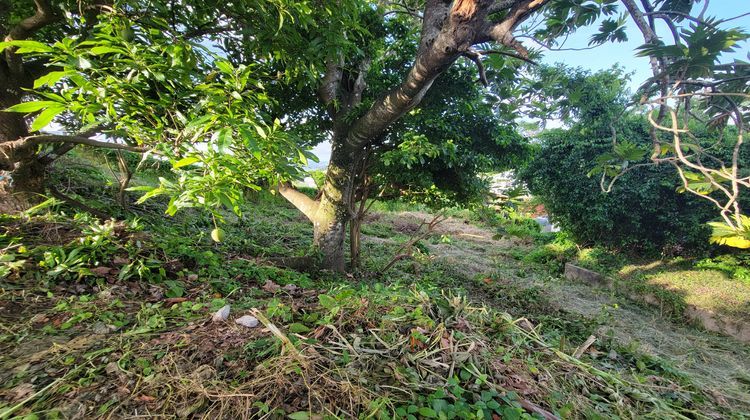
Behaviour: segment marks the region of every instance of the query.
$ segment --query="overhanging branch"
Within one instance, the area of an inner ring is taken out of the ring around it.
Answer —
[[[129,151],[131,152],[142,153],[146,152],[149,148],[135,146],[119,143],[114,143],[95,140],[84,136],[68,135],[39,135],[21,138],[17,140],[0,143],[0,170],[13,170],[14,166],[19,160],[19,156],[24,156],[30,149],[39,145],[59,143],[76,145],[78,144],[101,148]]]
[[[292,187],[289,183],[281,183],[278,187],[279,193],[300,211],[310,220],[314,222],[315,215],[318,209],[319,203],[308,196]]]
[[[55,143],[65,143],[78,144],[101,148],[129,151],[137,153],[145,153],[149,148],[127,145],[128,144],[100,141],[83,136],[67,135],[38,135],[26,137],[13,143],[19,142],[21,144],[30,146],[37,145]]]

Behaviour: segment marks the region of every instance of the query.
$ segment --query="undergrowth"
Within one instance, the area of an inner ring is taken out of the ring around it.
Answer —
[[[138,415],[213,418],[503,418],[710,418],[741,416],[742,406],[722,404],[665,361],[622,346],[609,336],[589,343],[610,312],[589,319],[554,307],[540,287],[519,287],[501,270],[474,275],[431,254],[436,247],[469,246],[457,239],[437,237],[420,244],[413,258],[399,262],[387,273],[375,274],[392,256],[402,238],[409,238],[409,223],[393,224],[374,218],[364,232],[381,235],[381,243],[365,242],[363,269],[347,276],[311,269],[299,271],[273,265],[277,257],[295,257],[309,254],[311,228],[301,216],[277,197],[256,195],[240,217],[228,222],[225,241],[216,245],[208,236],[212,221],[191,211],[166,220],[154,207],[119,210],[101,190],[94,198],[104,208],[125,216],[118,221],[101,221],[53,200],[22,216],[1,215],[0,240],[0,417],[51,418],[114,418]],[[232,322],[242,315],[254,315],[261,325],[251,329]],[[227,304],[231,309],[228,321],[212,322],[211,315]],[[557,257],[539,259],[553,265]]]

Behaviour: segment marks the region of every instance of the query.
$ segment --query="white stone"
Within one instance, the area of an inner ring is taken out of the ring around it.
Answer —
[[[215,322],[219,322],[226,321],[229,315],[230,311],[230,305],[225,305],[225,306],[218,310],[212,317],[212,321]]]
[[[236,319],[235,322],[236,323],[243,326],[250,328],[252,328],[256,327],[259,323],[258,319],[252,316],[248,315],[245,315],[241,317]]]

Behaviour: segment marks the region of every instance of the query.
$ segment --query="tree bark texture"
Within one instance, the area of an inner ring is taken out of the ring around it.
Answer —
[[[45,177],[45,165],[37,160],[36,147],[19,147],[24,138],[28,137],[28,129],[23,114],[1,111],[19,103],[23,100],[23,89],[32,87],[34,79],[47,71],[40,63],[27,64],[12,47],[5,49],[0,57],[0,212],[13,212],[27,208],[36,201],[43,190]],[[43,27],[60,19],[47,0],[34,0],[36,8],[34,15],[27,17],[11,28],[4,36],[4,41],[24,40]]]

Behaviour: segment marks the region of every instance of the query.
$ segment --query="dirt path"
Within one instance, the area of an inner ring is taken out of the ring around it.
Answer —
[[[491,276],[521,288],[534,289],[544,294],[547,299],[563,311],[597,320],[600,324],[598,331],[600,337],[612,336],[621,346],[633,346],[643,353],[664,359],[673,367],[688,374],[696,385],[711,392],[718,402],[729,401],[750,411],[750,346],[727,337],[705,332],[688,325],[672,321],[660,315],[657,308],[647,308],[608,291],[550,276],[543,271],[511,256],[521,250],[531,250],[530,244],[522,240],[512,239],[493,239],[494,232],[454,219],[448,219],[437,228],[437,234],[451,236],[451,243],[430,244],[430,252],[445,264],[453,267],[468,277]],[[431,219],[431,215],[415,212],[392,214],[399,224],[409,224]],[[475,298],[486,301],[480,293]]]

